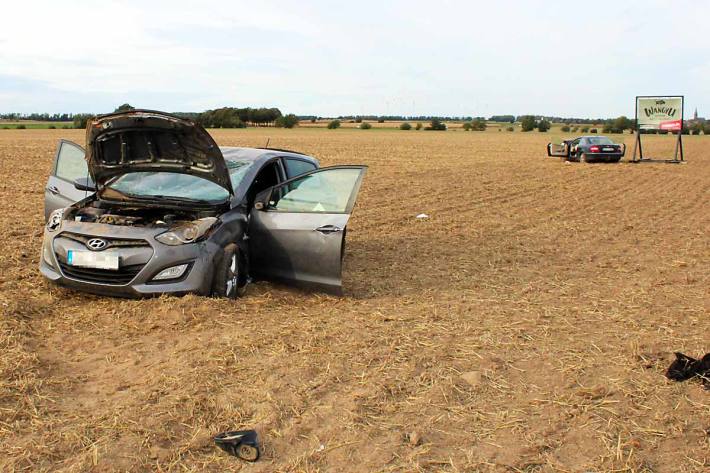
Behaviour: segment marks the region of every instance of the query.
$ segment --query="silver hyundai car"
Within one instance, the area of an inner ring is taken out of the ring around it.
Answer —
[[[317,159],[295,152],[275,149],[219,147],[205,129],[193,121],[156,111],[136,110],[100,116],[87,123],[86,148],[65,140],[60,141],[45,192],[45,225],[40,271],[50,281],[78,290],[107,295],[135,297],[168,293],[194,293],[232,298],[242,296],[251,278],[273,280],[334,293],[342,292],[341,271],[347,224],[366,170],[365,166],[337,166],[320,168]]]

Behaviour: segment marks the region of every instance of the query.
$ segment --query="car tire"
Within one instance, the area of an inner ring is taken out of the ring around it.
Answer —
[[[230,299],[235,299],[245,294],[248,281],[244,259],[236,244],[228,244],[223,250],[222,256],[215,268],[212,293],[213,297],[222,297]]]
[[[619,163],[621,159],[621,157],[616,157],[614,158],[613,158],[608,162],[613,163]]]

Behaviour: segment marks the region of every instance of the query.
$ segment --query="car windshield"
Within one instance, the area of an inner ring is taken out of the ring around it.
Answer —
[[[148,198],[155,197],[173,198],[209,202],[224,202],[229,196],[229,191],[217,184],[197,176],[172,172],[158,172],[135,172],[122,175],[110,183],[107,187],[127,196]],[[230,174],[230,178],[233,189],[238,186],[253,163],[253,161],[245,160],[225,160]]]
[[[606,137],[600,136],[602,137],[588,137],[587,140],[589,144],[596,145],[609,145],[614,144],[613,141]]]

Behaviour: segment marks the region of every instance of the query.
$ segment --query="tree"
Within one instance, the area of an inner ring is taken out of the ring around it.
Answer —
[[[76,114],[75,116],[74,114],[73,122],[74,128],[81,129],[82,129],[86,128],[88,120],[94,117],[90,114]]]
[[[612,129],[620,130],[619,132],[623,133],[624,130],[634,128],[634,122],[625,116],[620,116],[613,121],[612,125]]]
[[[514,123],[515,120],[515,116],[511,115],[493,115],[495,116],[491,116],[489,120],[493,122],[500,122],[504,123],[505,122]]]
[[[134,107],[127,103],[124,103],[115,109],[114,112],[122,112],[126,111],[135,110],[135,107]]]
[[[278,117],[274,122],[276,127],[280,127],[289,129],[293,128],[298,125],[299,121],[296,115],[292,114],[289,114],[284,116]]]
[[[404,122],[405,123],[401,123],[399,127],[401,131],[402,130],[411,130],[412,127],[410,123]]]
[[[435,118],[430,121],[430,126],[426,127],[426,130],[440,131],[444,131],[447,130],[447,125],[436,118]]]
[[[470,131],[472,128],[472,123],[470,122],[464,122],[462,126],[463,130],[466,131]]]
[[[423,126],[421,122],[417,122],[415,128],[416,130],[420,130],[424,127]]]
[[[336,129],[340,127],[341,125],[341,124],[340,120],[339,120],[335,119],[337,120],[332,120],[332,121],[328,123],[327,128],[330,129]]]
[[[537,124],[537,128],[539,132],[546,132],[551,128],[551,124],[548,120],[544,119],[541,119]]]
[[[364,122],[359,125],[359,127],[360,129],[367,130],[372,128],[372,126],[371,124],[367,122]]]
[[[567,133],[565,132],[570,132],[571,130],[570,126],[566,125],[564,125],[561,127],[561,131]]]
[[[484,119],[480,118],[475,118],[471,123],[471,129],[474,131],[485,131],[487,127],[486,121]]]
[[[536,128],[537,124],[535,117],[531,115],[526,115],[521,118],[521,128],[523,132],[528,132],[533,130]]]

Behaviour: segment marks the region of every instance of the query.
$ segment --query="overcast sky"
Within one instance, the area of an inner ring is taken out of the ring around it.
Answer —
[[[710,1],[505,1],[299,1],[122,1],[22,1],[5,2],[0,9],[0,112],[108,112],[125,101],[137,107],[171,111],[197,111],[224,106],[275,106],[286,112],[327,116],[354,114],[447,115],[536,114],[592,117],[633,116],[635,94],[685,94],[687,118],[697,106],[701,115],[710,116],[710,46],[707,23],[710,13]]]

